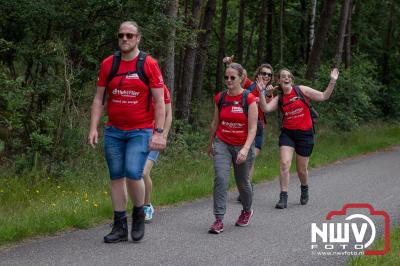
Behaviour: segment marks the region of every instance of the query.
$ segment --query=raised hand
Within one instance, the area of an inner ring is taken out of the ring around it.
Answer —
[[[339,75],[339,71],[338,68],[334,68],[334,70],[333,68],[330,74],[331,81],[335,81],[337,80]]]

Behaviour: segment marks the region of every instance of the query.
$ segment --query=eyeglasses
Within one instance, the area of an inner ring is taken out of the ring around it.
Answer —
[[[224,76],[225,81],[231,80],[233,81],[237,78],[234,76]]]
[[[259,75],[262,76],[267,77],[265,76],[272,77],[272,73],[262,72],[260,72]]]
[[[124,37],[125,35],[127,39],[132,39],[134,37],[138,36],[138,34],[132,33],[118,33],[118,35],[117,35],[119,39],[123,39]]]

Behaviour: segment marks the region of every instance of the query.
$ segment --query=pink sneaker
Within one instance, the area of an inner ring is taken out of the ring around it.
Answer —
[[[212,225],[209,230],[209,233],[215,234],[219,234],[219,233],[223,232],[224,228],[223,230],[223,223],[221,219],[216,219],[216,220]]]
[[[236,223],[236,226],[240,226],[243,227],[248,225],[251,217],[252,217],[253,214],[253,210],[248,211],[242,210],[240,215]]]

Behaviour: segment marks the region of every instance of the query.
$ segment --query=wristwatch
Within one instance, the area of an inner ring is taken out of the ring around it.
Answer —
[[[154,131],[161,134],[165,131],[162,129],[162,128],[155,128],[155,130]]]

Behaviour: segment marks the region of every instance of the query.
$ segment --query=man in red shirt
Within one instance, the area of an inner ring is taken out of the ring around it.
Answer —
[[[104,147],[111,180],[111,197],[114,210],[114,222],[112,231],[103,238],[106,243],[113,243],[128,240],[128,229],[126,213],[127,199],[127,188],[133,205],[131,236],[133,241],[140,241],[144,235],[144,213],[143,209],[145,189],[142,177],[145,163],[150,150],[161,150],[165,148],[166,142],[163,136],[163,128],[165,117],[165,108],[163,92],[164,85],[162,75],[156,60],[149,56],[145,59],[143,69],[148,79],[148,84],[141,80],[136,69],[140,51],[139,46],[141,35],[140,29],[135,21],[126,21],[120,25],[118,33],[118,43],[121,54],[121,61],[116,75],[109,82],[108,79],[114,56],[110,56],[103,60],[100,69],[97,84],[97,90],[92,105],[90,129],[88,139],[89,144],[94,148],[98,141],[98,135],[97,126],[102,115],[103,107],[102,101],[104,92],[107,86],[107,105],[108,121],[106,125],[104,136]],[[154,105],[149,105],[148,100],[151,95],[154,100]]]

